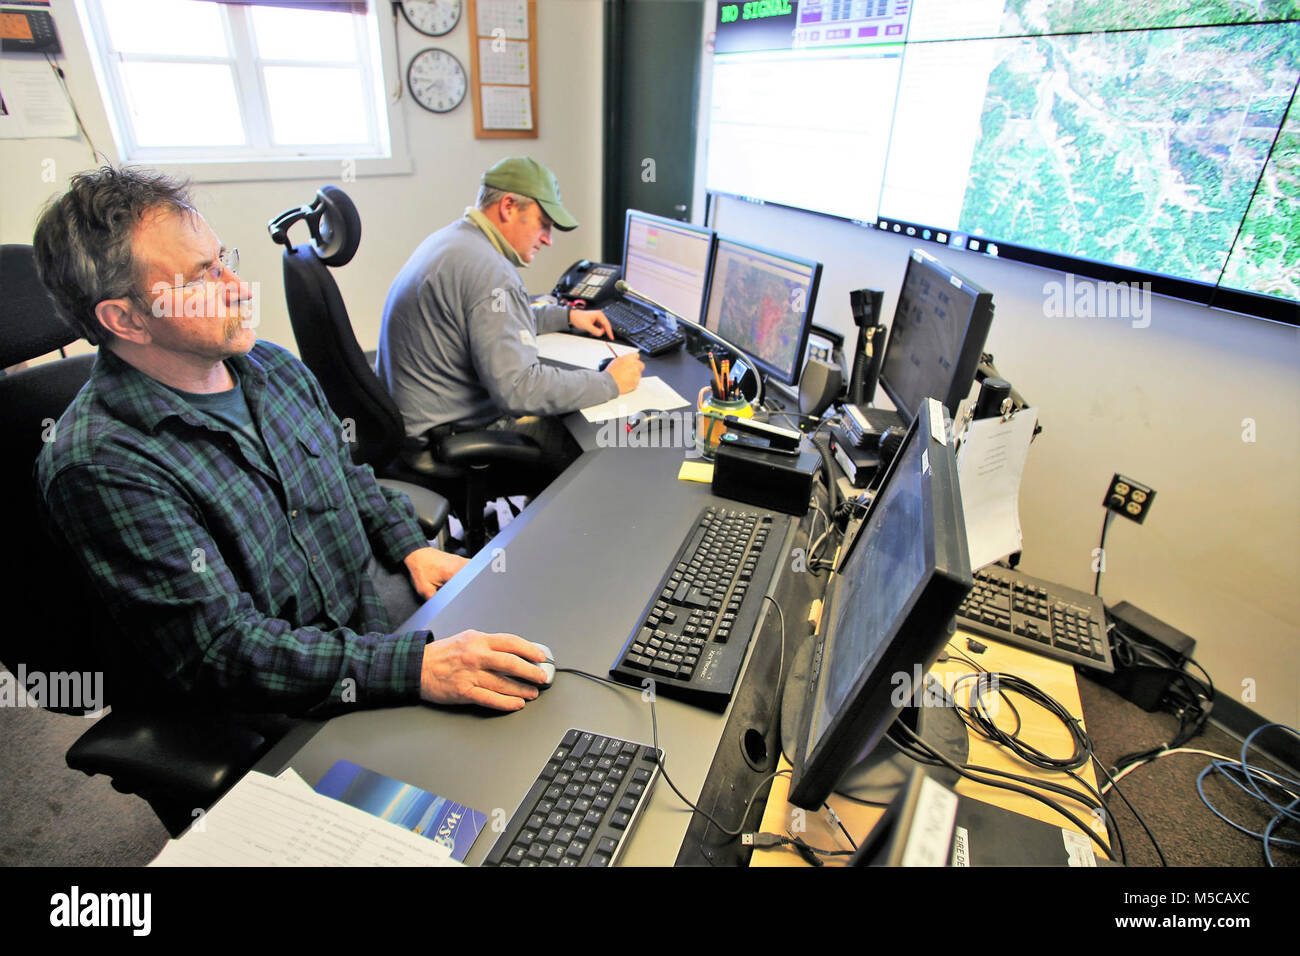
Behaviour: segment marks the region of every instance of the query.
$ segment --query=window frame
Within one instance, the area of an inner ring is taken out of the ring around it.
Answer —
[[[363,24],[357,24],[366,41],[368,54],[360,65],[372,84],[382,84],[382,93],[376,89],[366,121],[377,138],[376,125],[386,116],[388,131],[388,155],[364,154],[351,144],[276,146],[270,143],[267,94],[259,68],[290,63],[270,58],[259,61],[252,60],[251,12],[248,7],[220,5],[232,56],[205,61],[230,66],[236,86],[236,95],[247,143],[238,147],[140,147],[128,122],[129,106],[119,71],[108,63],[108,31],[99,0],[77,0],[75,5],[113,138],[117,161],[151,166],[200,182],[320,178],[349,178],[409,173],[412,169],[400,96],[393,98],[401,83],[394,32],[382,29],[378,2],[371,0]],[[167,62],[165,53],[141,55],[141,61]],[[331,66],[323,61],[292,61],[292,66]],[[176,57],[177,62],[205,62],[204,58]],[[215,150],[247,154],[212,157]],[[239,43],[251,54],[241,58]]]

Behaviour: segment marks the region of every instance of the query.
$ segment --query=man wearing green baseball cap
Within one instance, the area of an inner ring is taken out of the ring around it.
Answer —
[[[579,223],[563,204],[558,183],[551,170],[529,157],[510,157],[484,172],[475,207],[467,208],[463,217],[428,237],[412,255],[393,282],[385,305],[376,370],[403,414],[408,438],[403,456],[414,468],[429,463],[429,442],[462,429],[489,427],[521,432],[538,442],[557,474],[579,451],[556,416],[609,400],[636,387],[644,366],[635,352],[612,361],[604,371],[556,368],[539,363],[536,335],[573,328],[612,339],[612,329],[602,311],[531,304],[518,270],[527,266],[544,245],[550,245],[552,229],[573,230]]]

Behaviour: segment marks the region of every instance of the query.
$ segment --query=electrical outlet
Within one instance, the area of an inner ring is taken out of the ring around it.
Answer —
[[[1139,523],[1143,523],[1152,504],[1156,493],[1152,488],[1116,473],[1113,477],[1103,503],[1105,507]]]

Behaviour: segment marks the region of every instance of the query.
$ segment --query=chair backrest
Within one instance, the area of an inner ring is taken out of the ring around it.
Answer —
[[[328,185],[321,188],[312,204],[286,211],[267,224],[273,240],[284,245],[283,268],[286,301],[300,357],[318,379],[335,414],[354,430],[353,458],[368,464],[380,471],[394,461],[400,450],[405,432],[400,411],[367,362],[330,269],[349,262],[360,243],[361,223],[353,203],[343,191]],[[293,246],[288,237],[289,227],[300,220],[308,224],[313,241]]]
[[[0,378],[0,441],[6,452],[0,460],[0,504],[4,509],[5,540],[11,553],[4,574],[0,574],[0,600],[5,610],[4,628],[0,628],[0,661],[19,677],[26,675],[32,687],[34,674],[46,675],[48,694],[55,675],[106,671],[111,657],[100,650],[117,646],[115,633],[105,610],[72,556],[48,534],[32,469],[44,444],[53,439],[57,420],[90,376],[94,355],[53,360]],[[30,245],[0,247],[0,287],[4,292],[4,308],[0,310],[0,362],[6,367],[45,355],[78,339],[78,334],[57,315],[53,302],[36,274]],[[80,708],[46,699],[42,702],[55,711],[81,712]]]

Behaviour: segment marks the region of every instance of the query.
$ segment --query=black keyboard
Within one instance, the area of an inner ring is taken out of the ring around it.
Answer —
[[[766,592],[776,572],[790,518],[720,507],[708,507],[698,516],[609,672],[614,679],[637,687],[652,679],[656,692],[721,712],[731,698]]]
[[[620,299],[605,305],[602,310],[610,322],[615,334],[648,355],[655,356],[680,348],[685,343],[685,336],[680,330],[671,329],[660,323],[657,314],[648,308],[639,304]]]
[[[1109,673],[1115,671],[1106,630],[1105,607],[1098,597],[1057,584],[1040,580],[1016,571],[994,566],[975,572],[975,586],[958,609],[956,617],[958,627],[969,632],[1026,648],[1073,665],[1082,665]]]
[[[615,863],[657,777],[663,752],[644,745],[571,728],[564,736],[484,861],[485,866],[607,866]]]

